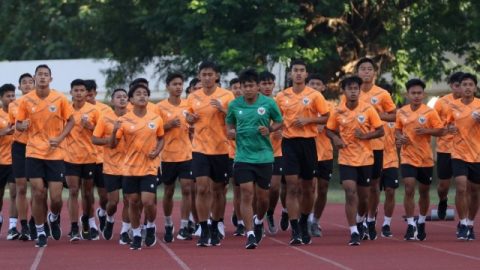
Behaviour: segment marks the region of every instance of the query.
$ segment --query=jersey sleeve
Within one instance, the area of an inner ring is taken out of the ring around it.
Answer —
[[[396,108],[395,104],[394,104],[393,100],[388,92],[386,92],[383,94],[382,103],[382,107],[383,111],[388,112],[388,113],[393,112]]]
[[[275,101],[272,100],[271,103],[271,114],[270,116],[273,121],[277,123],[279,123],[283,121],[283,118],[279,108]]]
[[[61,116],[65,121],[69,119],[73,114],[73,109],[71,105],[68,102],[67,98],[63,96],[61,99]]]
[[[429,115],[429,121],[432,128],[443,128],[444,126],[444,125],[441,120],[436,110],[432,110],[430,114]]]
[[[338,129],[338,124],[336,120],[336,111],[334,110],[332,110],[327,122],[326,127],[329,129],[334,131]]]
[[[234,112],[234,102],[231,102],[228,106],[228,108],[227,113],[225,119],[226,124],[233,125],[237,124],[236,123],[236,120]]]
[[[93,136],[100,138],[102,138],[104,136],[105,132],[105,121],[103,116],[101,116],[97,122],[95,128],[93,132]]]
[[[158,117],[158,127],[156,133],[157,137],[161,137],[164,136],[164,122],[162,118],[160,117]]]
[[[316,111],[322,115],[329,113],[329,107],[325,99],[322,94],[319,93],[315,99],[314,102],[314,104]]]
[[[28,117],[28,111],[27,111],[25,99],[22,99],[20,102],[18,109],[18,112],[16,118],[17,121],[23,121],[27,119]]]
[[[395,128],[397,129],[401,129],[399,130],[403,129],[403,125],[401,120],[399,116],[400,112],[401,111],[397,111],[396,115]]]
[[[368,110],[369,116],[369,120],[371,125],[376,129],[380,127],[383,127],[383,122],[380,118],[376,110],[372,107],[371,106]]]

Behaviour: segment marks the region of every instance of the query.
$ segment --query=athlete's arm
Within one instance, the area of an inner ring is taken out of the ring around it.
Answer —
[[[388,122],[395,122],[396,120],[396,109],[390,112],[386,112],[378,113],[381,120]]]
[[[109,138],[110,144],[110,148],[115,148],[118,144],[118,143],[119,138],[117,138],[117,133],[121,125],[121,121],[118,120],[114,122],[114,125],[110,139]]]
[[[327,128],[326,131],[327,135],[332,141],[335,146],[335,147],[339,148],[343,148],[347,146],[346,145],[340,137],[337,132],[334,131]]]
[[[380,126],[373,131],[364,133],[359,129],[356,129],[355,132],[355,137],[358,139],[364,140],[368,140],[378,138],[384,136],[384,131],[383,126]]]
[[[94,136],[92,136],[92,143],[95,145],[103,146],[104,145],[110,144],[111,138],[111,137],[102,138]]]
[[[13,125],[8,125],[8,126],[0,130],[0,136],[11,135],[14,133],[14,129]]]
[[[443,136],[445,132],[445,129],[443,128],[426,128],[419,127],[415,128],[415,133],[418,135],[429,135],[439,137],[439,136]]]
[[[159,155],[162,150],[164,145],[164,141],[163,137],[157,137],[157,143],[155,149],[149,154],[149,158],[152,159],[154,159],[159,156]]]
[[[296,119],[292,122],[293,126],[298,127],[296,128],[302,127],[309,124],[318,124],[316,125],[322,124],[326,124],[326,123],[328,120],[329,116],[329,112],[319,117],[307,118],[300,117]]]
[[[71,131],[73,128],[75,123],[74,120],[73,116],[70,116],[67,121],[66,125],[64,127],[61,134],[57,137],[54,138],[50,138],[49,141],[51,147],[58,147],[60,144]]]
[[[167,131],[173,128],[180,127],[181,125],[180,119],[177,116],[176,118],[169,121],[165,123],[163,127],[165,131]]]
[[[236,136],[236,126],[232,124],[228,124],[228,123],[226,124],[227,138],[230,140],[234,140]]]

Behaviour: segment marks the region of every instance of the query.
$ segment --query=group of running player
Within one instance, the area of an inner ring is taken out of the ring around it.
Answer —
[[[0,211],[6,184],[10,191],[9,227],[7,239],[36,240],[36,247],[46,247],[48,235],[57,240],[61,238],[60,214],[62,209],[62,189],[68,188],[67,207],[71,225],[69,236],[72,243],[81,239],[98,240],[100,233],[106,241],[113,238],[116,211],[122,192],[123,202],[119,243],[136,250],[156,244],[157,185],[163,184],[164,242],[174,242],[173,197],[177,179],[181,187],[180,227],[176,239],[191,241],[194,235],[199,236],[197,246],[218,246],[225,236],[224,225],[226,198],[229,182],[233,187],[233,222],[236,236],[246,236],[246,249],[256,248],[264,235],[264,219],[271,236],[279,232],[273,214],[280,198],[282,206],[280,226],[283,231],[291,228],[291,245],[311,244],[311,237],[320,237],[322,233],[319,222],[326,204],[327,192],[333,169],[334,149],[338,149],[339,178],[345,193],[345,212],[350,231],[349,245],[359,245],[362,240],[377,238],[376,222],[381,190],[385,191],[384,214],[381,236],[392,237],[391,222],[395,204],[395,191],[399,184],[399,168],[405,187],[404,207],[407,224],[404,240],[426,240],[425,222],[430,202],[429,193],[434,165],[431,136],[436,136],[439,204],[437,213],[442,220],[446,215],[448,190],[453,176],[456,188],[455,203],[459,219],[457,239],[475,240],[473,222],[478,209],[480,185],[480,101],[474,96],[478,81],[473,74],[457,72],[448,77],[452,92],[438,100],[433,110],[424,104],[425,83],[418,78],[406,82],[406,95],[410,103],[397,109],[389,92],[375,85],[377,70],[375,63],[369,58],[362,58],[356,63],[355,74],[341,79],[340,86],[343,94],[337,104],[324,98],[325,80],[315,74],[308,74],[305,62],[293,59],[290,66],[291,86],[274,96],[275,76],[267,71],[259,73],[248,68],[230,81],[229,91],[218,86],[220,71],[215,63],[206,61],[199,66],[198,75],[189,85],[186,99],[182,98],[185,77],[179,73],[168,74],[166,81],[168,98],[156,104],[149,102],[150,92],[147,80],[141,78],[133,81],[127,90],[120,88],[112,90],[110,106],[96,101],[96,83],[91,80],[75,79],[70,86],[71,102],[62,94],[50,88],[53,74],[47,65],[38,65],[33,76],[27,73],[20,76],[18,87],[24,96],[15,100],[15,85],[1,85],[0,92],[3,107],[0,111]],[[419,216],[414,218],[416,181],[419,194]],[[96,186],[100,207],[94,210],[94,192]],[[31,187],[31,204],[27,198],[27,181]],[[31,205],[31,219],[27,221],[28,206]],[[100,222],[97,228],[95,214]],[[20,232],[16,227],[20,219]]]

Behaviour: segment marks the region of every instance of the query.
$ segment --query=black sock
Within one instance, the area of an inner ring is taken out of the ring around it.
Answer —
[[[218,222],[220,221],[214,220],[212,218],[212,222],[211,225],[214,230],[217,230],[218,228]]]
[[[298,220],[296,219],[292,219],[291,218],[290,223],[292,230],[297,231],[298,231]]]
[[[201,224],[200,225],[203,233],[203,231],[208,231],[208,223],[207,221],[203,221],[199,223]]]
[[[308,222],[308,218],[309,214],[304,214],[302,213],[300,217],[300,224],[306,224]]]
[[[220,218],[218,222],[224,222],[224,218]]]
[[[20,223],[22,228],[29,226],[28,225],[28,224],[27,220],[21,220]]]
[[[76,229],[77,231],[79,229],[78,222],[72,222],[71,225],[72,230]]]
[[[273,216],[274,212],[274,210],[272,209],[268,209],[267,212],[268,217],[269,216]]]

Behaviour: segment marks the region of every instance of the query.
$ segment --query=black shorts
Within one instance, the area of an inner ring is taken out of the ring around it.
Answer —
[[[155,193],[156,195],[156,190],[158,183],[157,183],[159,180],[157,176],[151,175],[148,175],[144,176],[127,176],[123,177],[122,185],[123,193],[125,194],[129,194],[145,192]]]
[[[385,188],[389,188],[396,189],[399,187],[399,181],[398,168],[390,167],[392,168],[385,168],[382,170],[382,174],[380,184],[380,190],[385,190]]]
[[[229,176],[228,171],[229,159],[228,154],[214,155],[207,155],[193,151],[192,156],[192,171],[194,177],[201,177],[206,176],[211,178],[214,182],[219,183],[223,183],[228,184]]]
[[[160,182],[165,185],[169,185],[174,184],[177,178],[182,179],[189,179],[194,180],[191,168],[191,160],[180,162],[161,162],[161,171]]]
[[[228,169],[227,171],[229,178],[233,178],[233,171],[234,159],[230,158],[229,157]]]
[[[14,141],[12,144],[11,150],[12,160],[12,166],[13,174],[15,178],[25,178],[26,176],[26,168],[25,164],[26,158],[26,144],[21,143]]]
[[[333,158],[332,160],[328,160],[318,161],[317,166],[315,177],[316,175],[317,179],[322,179],[328,181],[330,181],[332,175],[333,167]]]
[[[10,165],[0,165],[0,188],[4,188],[5,187],[7,183],[15,183],[14,180],[12,169],[12,166]]]
[[[414,178],[419,182],[425,185],[430,185],[432,181],[433,169],[433,167],[416,167],[409,164],[401,164],[401,172],[402,178],[405,178],[410,177]]]
[[[122,189],[123,177],[123,176],[118,175],[114,175],[104,174],[103,178],[105,187],[108,193],[116,191]]]
[[[284,164],[283,157],[281,156],[277,156],[279,157],[274,157],[273,170],[273,175],[284,175]]]
[[[97,163],[96,165],[95,163],[94,178],[93,176],[94,183],[97,188],[105,188],[104,176],[103,171],[103,163]]]
[[[480,163],[476,163],[466,162],[462,160],[456,159],[452,159],[453,175],[455,177],[462,176],[466,176],[469,181],[476,184],[480,184]]]
[[[259,187],[263,189],[269,189],[273,170],[273,163],[259,163],[259,164],[240,162],[235,162],[233,171],[234,175],[235,182],[240,185],[245,183],[254,182]]]
[[[312,180],[315,174],[316,169],[317,165],[317,156],[315,138],[282,138],[282,150],[284,162],[284,174],[288,176],[289,175],[298,175],[301,179],[306,180]]]
[[[451,154],[449,153],[445,153],[437,152],[437,175],[439,180],[451,180],[451,179],[453,175]]]
[[[383,150],[373,150],[374,162],[372,169],[372,179],[378,179],[380,178],[382,174],[383,164]]]
[[[361,186],[366,187],[370,186],[371,179],[372,165],[362,166],[352,166],[339,164],[339,168],[340,182],[342,182],[346,180],[352,180],[356,182],[358,186]]]
[[[46,182],[64,182],[65,169],[64,160],[47,160],[28,157],[26,159],[26,177],[30,179],[35,178],[42,178]]]
[[[66,162],[64,162],[65,166],[65,175],[68,176],[76,176],[86,180],[93,180],[94,173],[95,169],[95,165],[94,163],[82,164],[78,164]]]

